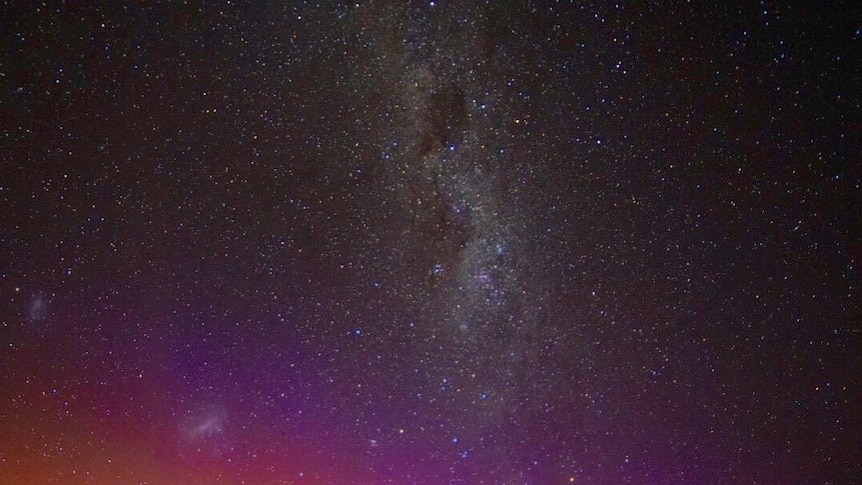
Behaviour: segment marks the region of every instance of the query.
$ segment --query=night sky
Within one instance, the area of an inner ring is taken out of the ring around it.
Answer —
[[[2,2],[0,17],[0,483],[9,484],[775,484],[850,484],[862,478],[862,229],[862,95],[862,8],[854,2],[830,9],[813,2],[632,3],[472,2],[307,2],[281,1],[231,2]]]

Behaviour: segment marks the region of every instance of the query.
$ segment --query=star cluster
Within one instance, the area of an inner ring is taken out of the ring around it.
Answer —
[[[0,294],[0,483],[385,484],[851,483],[859,479],[860,389],[860,233],[860,8],[762,3],[750,6],[547,2],[93,2],[3,3],[0,74]]]

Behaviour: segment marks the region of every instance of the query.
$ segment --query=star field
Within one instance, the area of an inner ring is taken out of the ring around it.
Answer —
[[[0,11],[0,296],[0,483],[79,484],[598,484],[853,483],[860,478],[862,309],[859,288],[862,166],[859,161],[862,12],[858,7],[759,3],[744,6],[557,2],[165,2],[145,3],[5,2]]]

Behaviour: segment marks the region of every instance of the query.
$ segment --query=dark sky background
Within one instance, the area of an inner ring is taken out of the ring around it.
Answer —
[[[862,478],[862,373],[860,91],[862,84],[862,9],[854,2],[830,9],[813,2],[644,3],[440,2],[125,2],[2,2],[0,31],[0,483],[60,484],[850,484]]]

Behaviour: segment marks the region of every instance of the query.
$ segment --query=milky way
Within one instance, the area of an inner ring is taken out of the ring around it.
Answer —
[[[62,2],[0,7],[0,206],[0,483],[300,484],[603,484],[854,483],[859,480],[860,353],[859,237],[862,176],[859,163],[860,9],[768,3],[749,6],[671,4],[483,2],[264,2],[86,4]]]

